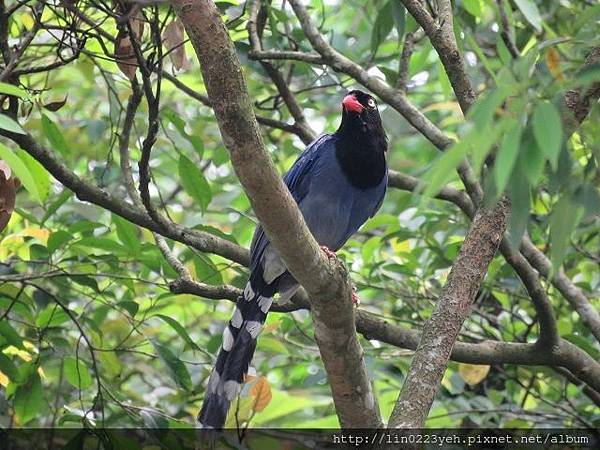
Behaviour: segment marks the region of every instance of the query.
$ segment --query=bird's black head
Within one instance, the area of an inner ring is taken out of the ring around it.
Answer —
[[[375,99],[370,95],[358,90],[352,90],[342,99],[342,120],[340,126],[335,134],[337,138],[336,145],[336,155],[344,172],[352,184],[360,188],[368,188],[376,186],[382,181],[387,169],[386,161],[387,139]]]
[[[369,147],[373,146],[373,150],[385,151],[387,148],[387,139],[379,113],[376,100],[370,95],[359,90],[352,90],[342,99],[342,120],[337,132],[338,135],[349,141],[354,141],[358,144],[365,142],[370,143]]]

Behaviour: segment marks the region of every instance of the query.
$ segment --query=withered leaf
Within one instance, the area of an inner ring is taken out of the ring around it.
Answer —
[[[259,377],[254,383],[251,388],[249,393],[251,397],[255,397],[254,403],[252,409],[257,412],[263,411],[270,402],[272,398],[272,394],[269,382],[267,381],[266,377]]]
[[[557,49],[551,46],[546,53],[546,62],[549,69],[553,77],[559,81],[564,81],[564,77],[562,71],[561,64],[560,55]]]
[[[13,177],[9,166],[4,161],[0,160],[0,232],[2,232],[8,223],[14,209],[15,203],[16,191],[20,185],[19,179]]]
[[[143,36],[145,25],[145,19],[142,13],[139,5],[135,4],[132,8],[129,14],[130,18],[130,23],[132,31],[136,37],[137,41],[141,41]]]
[[[43,105],[44,108],[48,110],[53,112],[57,111],[63,107],[66,103],[68,96],[67,94],[63,100],[51,102]]]
[[[137,62],[132,44],[130,38],[125,31],[120,30],[115,41],[115,58],[118,66],[121,71],[127,78],[131,80],[135,79],[137,67]]]
[[[169,53],[170,59],[174,67],[178,70],[188,67],[188,63],[185,52],[184,41],[185,40],[184,33],[184,26],[178,18],[167,25],[163,33],[163,40],[165,47]]]

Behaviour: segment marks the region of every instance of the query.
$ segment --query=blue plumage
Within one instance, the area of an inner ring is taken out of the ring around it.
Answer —
[[[385,156],[387,143],[376,106],[372,97],[359,91],[353,91],[344,99],[342,122],[336,133],[322,136],[309,145],[296,161],[283,180],[297,203],[309,229],[319,244],[334,251],[338,250],[381,205],[387,186],[387,168]],[[295,293],[299,286],[287,269],[260,226],[257,226],[251,247],[250,278],[242,296],[238,299],[235,313],[224,332],[222,348],[207,387],[205,398],[199,417],[200,425],[216,428],[223,426],[231,400],[238,394],[256,345],[256,338],[262,327],[275,293],[279,293],[281,299],[288,299]]]

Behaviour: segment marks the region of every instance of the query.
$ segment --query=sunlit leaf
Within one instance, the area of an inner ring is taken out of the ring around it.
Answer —
[[[490,370],[490,365],[479,365],[471,364],[459,363],[459,374],[462,379],[468,384],[472,386],[476,385],[482,382],[487,376]]]
[[[472,15],[475,17],[477,17],[481,16],[482,12],[482,5],[481,0],[463,0],[463,5],[466,10]]]
[[[0,93],[15,96],[24,99],[28,98],[28,96],[27,92],[21,89],[16,86],[2,82],[0,82]]]

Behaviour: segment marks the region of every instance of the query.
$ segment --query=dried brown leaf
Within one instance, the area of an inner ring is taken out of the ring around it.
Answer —
[[[185,41],[183,25],[178,18],[167,25],[163,33],[163,41],[168,52],[173,66],[178,70],[189,67],[185,52],[184,39]]]
[[[564,81],[564,78],[560,62],[560,55],[557,49],[551,46],[546,53],[546,63],[551,73],[556,80],[560,81]]]
[[[12,176],[12,173],[9,167],[5,162],[0,160],[0,232],[4,230],[9,221],[15,206],[16,191],[20,184],[18,180]]]
[[[254,403],[252,409],[257,412],[263,411],[270,402],[272,398],[272,394],[269,382],[267,380],[265,377],[259,377],[254,383],[251,388],[249,392],[250,396],[255,397]]]
[[[66,103],[68,96],[67,94],[64,99],[60,101],[51,102],[44,105],[42,106],[46,109],[53,112],[57,111],[63,107]]]
[[[130,23],[132,31],[136,37],[137,41],[141,41],[143,36],[145,25],[145,19],[142,13],[139,5],[133,5],[133,6],[129,14],[130,18]]]
[[[130,38],[125,31],[119,31],[119,32],[115,41],[115,46],[114,50],[115,54],[115,58],[118,66],[121,71],[127,78],[131,80],[135,79],[137,67],[137,61],[135,57],[135,53]]]

